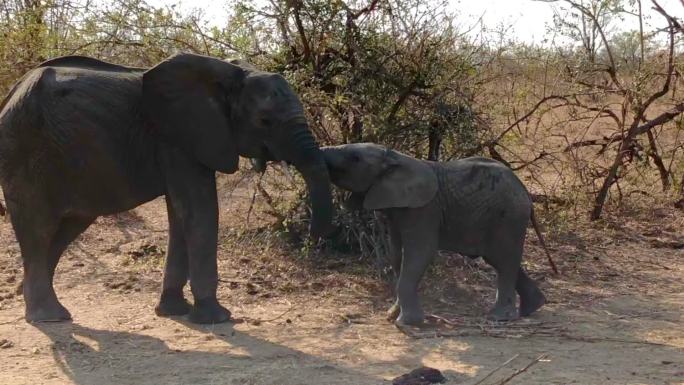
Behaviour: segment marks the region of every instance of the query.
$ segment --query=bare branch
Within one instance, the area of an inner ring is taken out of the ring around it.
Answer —
[[[617,69],[611,47],[599,20],[594,12],[583,5],[572,0],[563,0],[581,12],[593,21],[594,26],[600,35],[608,56],[610,64],[607,71],[613,82],[620,90],[625,89],[617,77]]]
[[[672,26],[676,29],[681,33],[684,33],[684,28],[680,22],[674,17],[667,13],[660,5],[656,0],[651,0],[654,5],[653,9],[654,9],[666,18],[670,24]],[[684,0],[680,0],[682,1],[682,6],[684,6]]]
[[[669,91],[674,72],[674,32],[671,27],[669,35],[669,41],[668,64],[666,79],[664,84],[660,91],[655,93],[649,97],[642,107],[639,115],[634,121],[638,123],[641,118],[645,112],[654,101],[663,96]],[[668,18],[668,22],[672,28],[672,25],[671,21]]]
[[[524,115],[518,119],[512,124],[499,134],[492,142],[496,143],[502,138],[511,130],[520,123],[528,119],[531,115],[535,113],[538,108],[545,103],[551,100],[566,100],[566,96],[551,95],[543,98],[535,104],[535,106],[531,109]]]
[[[372,0],[370,4],[367,6],[355,12],[351,11],[351,15],[353,19],[357,19],[361,16],[365,14],[369,13],[375,10],[376,7],[379,2],[379,0]]]
[[[300,12],[302,4],[300,0],[294,0],[292,6],[292,8],[296,26],[301,40],[304,52],[303,51],[304,60],[307,62],[311,62],[311,50],[310,46],[301,18]]]
[[[676,117],[684,112],[684,103],[680,103],[670,110],[660,114],[655,118],[640,126],[639,126],[634,130],[635,136],[640,135],[657,126],[662,125],[672,120]]]

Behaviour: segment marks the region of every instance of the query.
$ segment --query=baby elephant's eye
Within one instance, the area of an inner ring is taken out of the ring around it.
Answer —
[[[361,160],[359,156],[355,154],[351,154],[349,158],[351,162],[357,163],[358,162]]]

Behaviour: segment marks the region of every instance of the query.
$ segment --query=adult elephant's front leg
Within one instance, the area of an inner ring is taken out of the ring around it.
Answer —
[[[168,215],[169,229],[169,238],[167,246],[167,251],[161,297],[158,306],[154,309],[157,315],[162,316],[185,315],[191,311],[191,306],[187,301],[184,296],[183,290],[189,278],[189,264],[188,251],[183,230],[182,218],[174,207],[169,197],[166,201]]]
[[[218,323],[230,320],[230,312],[218,303],[216,296],[218,282],[217,259],[218,207],[214,172],[180,150],[174,149],[164,149],[160,155],[166,173],[167,197],[173,209],[175,219],[181,223],[187,253],[188,267],[191,289],[194,299],[194,304],[190,312],[190,321],[197,323]],[[170,283],[174,280],[169,278]]]

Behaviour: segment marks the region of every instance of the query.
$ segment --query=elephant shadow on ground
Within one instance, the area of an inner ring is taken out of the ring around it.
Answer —
[[[206,333],[207,346],[201,346],[201,337],[192,336],[192,347],[185,351],[189,346],[181,335],[174,341],[166,341],[149,335],[89,328],[75,323],[47,324],[34,325],[52,341],[50,348],[57,367],[75,384],[213,384],[275,384],[286,385],[319,383],[324,384],[379,384],[383,381],[348,368],[341,367],[317,357],[254,337],[234,329],[230,323],[206,327],[192,325],[194,330]],[[178,320],[182,325],[187,326],[191,324]]]

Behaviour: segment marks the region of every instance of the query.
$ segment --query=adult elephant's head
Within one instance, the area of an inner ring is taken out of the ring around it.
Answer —
[[[304,177],[310,194],[313,213],[310,229],[313,236],[324,236],[330,231],[333,212],[329,177],[324,158],[307,124],[302,105],[297,96],[282,76],[257,70],[251,67],[204,56],[179,53],[145,72],[143,79],[143,103],[146,120],[159,134],[162,139],[191,153],[208,168],[230,174],[238,169],[238,155],[267,160],[282,160],[293,164]]]

